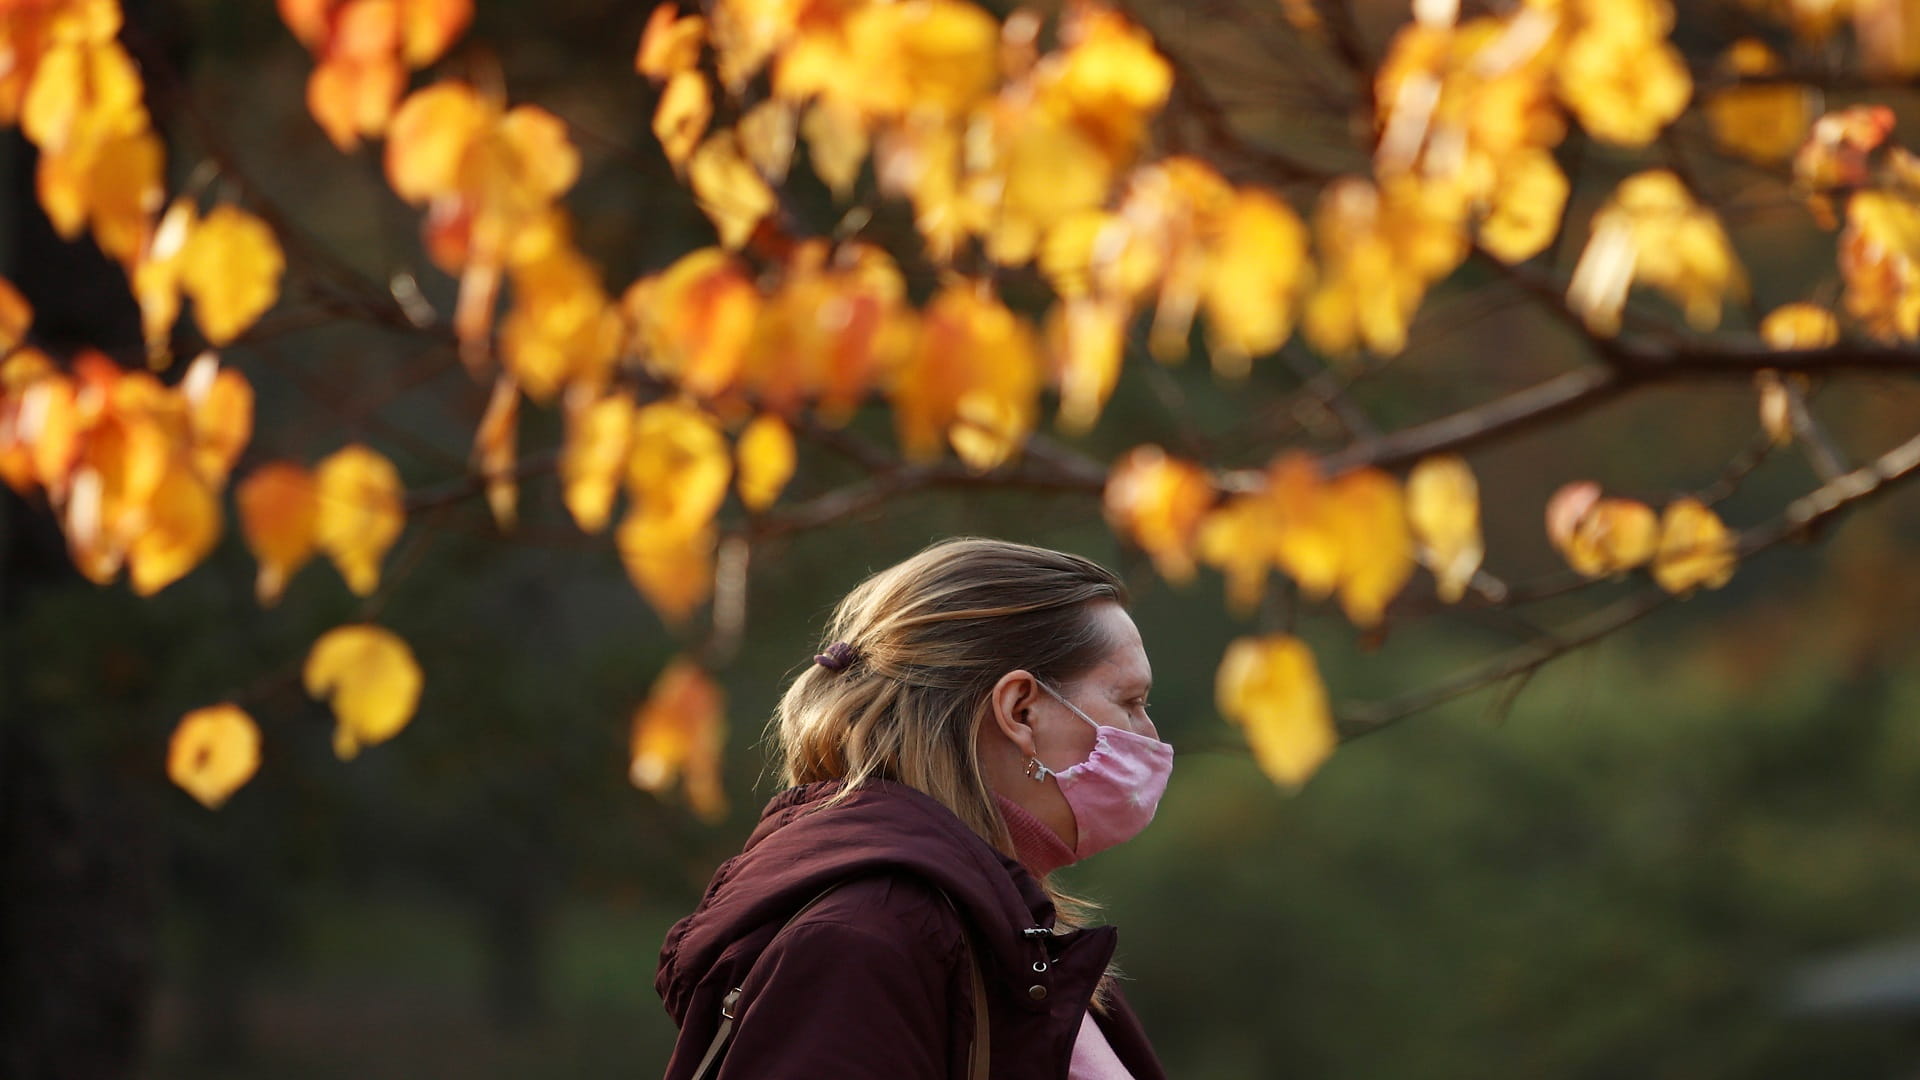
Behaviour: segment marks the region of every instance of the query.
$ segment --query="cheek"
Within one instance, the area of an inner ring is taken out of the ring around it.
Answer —
[[[1061,769],[1085,761],[1091,756],[1096,740],[1096,731],[1093,726],[1069,717],[1069,724],[1058,724],[1039,733],[1035,743],[1039,755],[1052,768]]]

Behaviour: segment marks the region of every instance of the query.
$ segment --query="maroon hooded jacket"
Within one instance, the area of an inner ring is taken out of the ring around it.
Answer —
[[[974,1027],[968,932],[987,987],[991,1076],[999,1080],[1066,1080],[1075,1038],[1098,980],[1113,954],[1118,931],[1106,926],[1053,934],[1055,912],[1039,883],[1021,864],[995,850],[938,801],[904,784],[875,780],[834,806],[822,806],[839,781],[794,787],[772,799],[741,853],[721,864],[698,907],[668,930],[654,983],[681,1032],[665,1078],[683,1080],[693,1073],[717,1030],[722,997],[741,986],[733,1038],[713,1076],[723,1080],[939,1080],[963,1078]],[[1107,1014],[1094,1019],[1135,1080],[1165,1080],[1138,1020],[1115,988]],[[830,887],[832,892],[787,926],[787,920]]]

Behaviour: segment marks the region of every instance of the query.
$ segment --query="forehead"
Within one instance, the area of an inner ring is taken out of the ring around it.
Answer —
[[[1096,620],[1113,644],[1106,656],[1087,673],[1086,680],[1114,686],[1135,686],[1143,689],[1152,682],[1152,671],[1140,633],[1129,614],[1117,604],[1103,603],[1096,608]]]

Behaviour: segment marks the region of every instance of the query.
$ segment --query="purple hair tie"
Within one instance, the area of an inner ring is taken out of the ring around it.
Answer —
[[[814,661],[824,667],[837,672],[844,669],[854,658],[856,654],[853,646],[845,641],[836,641],[828,647],[826,651],[813,656]]]

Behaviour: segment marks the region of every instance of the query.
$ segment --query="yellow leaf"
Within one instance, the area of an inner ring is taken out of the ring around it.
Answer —
[[[216,491],[224,486],[229,472],[251,437],[254,417],[254,393],[244,374],[233,368],[220,368],[216,355],[208,351],[194,361],[180,386],[188,407],[194,466],[207,484]]]
[[[609,517],[621,473],[628,459],[635,407],[631,395],[621,392],[576,405],[570,396],[568,401],[565,445],[560,464],[564,503],[580,527],[589,534],[601,531]]]
[[[1060,34],[1065,47],[1051,57],[1043,72],[1041,93],[1055,106],[1070,114],[1078,125],[1089,131],[1116,165],[1123,163],[1138,149],[1148,121],[1164,106],[1172,87],[1172,67],[1155,49],[1150,35],[1118,12],[1105,7],[1089,4],[1070,7]]]
[[[562,223],[551,226],[552,244],[540,255],[523,255],[512,269],[513,303],[498,334],[503,361],[529,399],[545,404],[564,386],[575,382],[593,389],[606,383],[619,352],[622,327],[618,311],[606,293],[599,270],[572,245],[569,226]]]
[[[652,524],[677,534],[689,534],[710,522],[724,501],[732,474],[732,453],[722,428],[712,415],[690,401],[672,399],[654,402],[640,408],[634,416],[631,447],[627,463],[627,488],[636,510]]]
[[[1558,233],[1570,186],[1551,153],[1542,148],[1518,152],[1502,166],[1491,213],[1479,224],[1480,245],[1506,263],[1519,263],[1543,251]]]
[[[1659,586],[1672,593],[1683,593],[1698,587],[1719,588],[1732,578],[1737,560],[1734,538],[1716,514],[1696,498],[1679,498],[1667,506],[1662,518],[1657,551],[1653,558],[1652,574]]]
[[[1275,501],[1263,494],[1236,495],[1206,513],[1196,530],[1194,550],[1201,562],[1221,570],[1226,580],[1228,605],[1235,617],[1246,618],[1255,612],[1264,596],[1267,576],[1275,566],[1274,543],[1282,525]]]
[[[1337,180],[1323,190],[1314,218],[1314,233],[1321,260],[1319,281],[1303,312],[1303,333],[1319,350],[1342,356],[1361,346],[1378,355],[1395,355],[1405,346],[1408,325],[1430,285],[1452,271],[1466,253],[1465,204],[1441,188],[1404,175],[1378,186],[1352,176]]]
[[[1208,262],[1203,294],[1215,370],[1232,378],[1246,375],[1249,357],[1269,353],[1282,345],[1291,332],[1301,292],[1311,282],[1312,266],[1308,260],[1306,228],[1291,208],[1274,196],[1253,189],[1238,191],[1221,225],[1221,237]]]
[[[682,624],[712,593],[716,534],[711,524],[699,526],[690,532],[680,530],[677,522],[647,514],[638,507],[630,507],[615,533],[615,545],[630,580],[662,618],[671,624]]]
[[[260,758],[260,734],[254,720],[237,705],[225,703],[192,710],[181,718],[169,741],[167,768],[169,779],[209,809],[217,809],[256,773]]]
[[[654,115],[652,129],[669,161],[677,172],[683,170],[687,161],[701,141],[712,115],[712,101],[710,87],[704,75],[697,70],[684,70],[672,75],[661,95]]]
[[[679,777],[688,802],[701,817],[713,823],[724,817],[727,806],[720,773],[721,755],[725,734],[723,693],[709,676],[691,660],[677,657],[662,671],[633,717],[630,740],[630,779],[637,787],[658,795]]]
[[[1409,474],[1406,488],[1408,520],[1419,547],[1419,557],[1435,574],[1438,595],[1447,604],[1459,601],[1484,557],[1477,482],[1467,462],[1456,454],[1443,454],[1422,459]]]
[[[508,198],[541,204],[558,197],[570,188],[578,178],[580,167],[579,153],[570,140],[565,123],[549,111],[532,105],[522,105],[509,110],[499,121],[497,129],[498,151],[504,159],[497,167],[510,181]]]
[[[1081,295],[1057,301],[1047,316],[1046,338],[1052,366],[1060,387],[1059,426],[1070,433],[1083,434],[1092,429],[1116,385],[1123,365],[1126,327],[1131,313],[1123,301]]]
[[[1570,282],[1569,299],[1597,332],[1612,333],[1617,329],[1619,309],[1629,282],[1643,283],[1667,293],[1683,310],[1689,323],[1698,330],[1718,325],[1725,297],[1746,295],[1746,274],[1714,212],[1696,203],[1678,176],[1667,170],[1647,170],[1624,180],[1593,218],[1592,235]]]
[[[145,527],[133,538],[126,555],[130,584],[138,596],[150,596],[179,579],[206,557],[218,540],[223,525],[219,503],[200,476],[183,461],[175,460],[168,468],[147,502]]]
[[[1785,82],[1766,85],[1736,87],[1715,93],[1705,100],[1702,110],[1718,143],[1760,164],[1780,162],[1795,154],[1805,140],[1813,118],[1812,95],[1805,86]],[[1722,65],[1735,74],[1743,76],[1768,76],[1780,70],[1780,60],[1763,41],[1747,37],[1734,43],[1722,57]]]
[[[743,503],[752,511],[763,510],[774,502],[794,474],[796,453],[793,437],[785,421],[778,414],[766,413],[758,416],[742,431],[737,443],[738,473],[737,484]]]
[[[795,146],[797,121],[794,105],[778,99],[768,99],[748,110],[739,120],[737,126],[740,143],[745,155],[759,173],[775,184],[785,182]]]
[[[1561,550],[1571,566],[1586,577],[1601,577],[1619,573],[1645,563],[1654,555],[1659,535],[1657,519],[1651,509],[1637,501],[1619,498],[1599,498],[1579,516]]]
[[[869,151],[869,135],[863,119],[852,106],[824,98],[814,101],[801,119],[802,132],[808,143],[809,159],[815,172],[839,200],[847,198]]]
[[[1297,788],[1314,774],[1338,743],[1326,692],[1310,649],[1298,638],[1282,634],[1238,638],[1229,645],[1216,674],[1216,702],[1222,714],[1243,728],[1257,764],[1276,783]]]
[[[1871,189],[1854,192],[1846,202],[1846,226],[1840,236],[1837,263],[1846,286],[1843,301],[1848,313],[1858,319],[1869,334],[1880,341],[1911,340],[1920,335],[1920,266],[1914,259],[1920,251],[1920,206],[1900,191]]]
[[[997,198],[983,200],[994,204],[995,214],[986,242],[988,256],[1002,265],[1019,266],[1030,260],[1044,232],[1065,218],[1099,207],[1112,186],[1113,165],[1099,145],[1065,119],[1049,112],[1038,101],[1019,105],[1002,103],[993,111],[997,124],[994,141],[999,159],[990,184]]]
[[[1340,601],[1350,620],[1361,627],[1377,625],[1387,604],[1411,576],[1414,563],[1413,544],[1401,488],[1391,475],[1375,468],[1362,468],[1343,474],[1327,484],[1327,498],[1340,540]]]
[[[1685,109],[1693,90],[1685,60],[1664,35],[1673,18],[1665,0],[1617,0],[1613,3],[1586,5],[1591,20],[1574,34],[1563,48],[1555,70],[1559,94],[1587,131],[1599,140],[1625,146],[1645,146]]]
[[[210,343],[224,347],[254,323],[277,299],[285,261],[278,242],[264,222],[243,210],[229,205],[217,207],[192,229],[181,252],[180,282],[182,290],[193,299],[195,318]]]
[[[1171,458],[1159,446],[1148,444],[1131,449],[1110,471],[1104,490],[1103,507],[1109,525],[1129,537],[1151,556],[1159,572],[1171,582],[1184,583],[1193,578],[1196,535],[1216,496],[1206,470],[1196,464]]]
[[[1340,526],[1325,483],[1313,458],[1301,451],[1287,451],[1276,457],[1268,469],[1266,498],[1272,500],[1277,520],[1269,534],[1274,561],[1298,584],[1307,600],[1322,599],[1340,582],[1345,564]]]
[[[370,595],[379,584],[381,561],[404,527],[404,488],[397,470],[383,455],[361,444],[352,444],[338,450],[321,461],[317,469],[317,514],[315,530],[317,544],[333,561],[351,590],[359,596]]]
[[[19,122],[22,134],[45,154],[61,155],[74,148],[136,134],[150,124],[142,101],[143,85],[134,61],[117,40],[102,41],[73,40],[58,42],[44,54],[22,101]]]
[[[235,498],[245,541],[259,564],[256,593],[260,604],[270,607],[277,603],[290,576],[303,566],[315,551],[318,510],[318,488],[313,476],[304,467],[288,462],[272,462],[255,469],[236,489]]]
[[[393,737],[408,724],[416,710],[424,679],[412,652],[404,640],[392,632],[371,624],[351,624],[328,631],[313,644],[302,671],[306,692],[317,700],[326,700],[337,718],[333,742],[336,755],[343,760],[354,758],[362,747],[377,745]]]
[[[175,200],[161,218],[146,249],[133,267],[129,282],[141,311],[143,335],[151,362],[161,367],[170,361],[170,335],[180,310],[180,256],[199,217],[192,199],[183,197]]]
[[[92,155],[87,180],[87,197],[92,236],[102,251],[124,266],[131,265],[148,239],[153,217],[163,201],[164,146],[152,131],[145,130],[101,143]]]
[[[635,57],[636,72],[658,82],[696,68],[706,33],[706,19],[700,15],[678,16],[678,4],[670,0],[658,5],[650,15]]]
[[[501,531],[510,531],[516,522],[517,482],[515,474],[519,395],[518,387],[510,376],[503,376],[496,380],[488,405],[478,426],[472,451],[472,465],[484,478],[489,509]]]
[[[1776,369],[1763,369],[1755,372],[1754,383],[1759,400],[1758,409],[1763,428],[1768,434],[1771,444],[1777,447],[1790,445],[1793,435],[1791,398],[1786,383]],[[1797,376],[1797,382],[1804,386],[1804,376]]]
[[[743,155],[736,134],[730,129],[714,133],[694,151],[687,167],[688,182],[701,208],[713,222],[723,247],[736,250],[746,241],[760,221],[776,208],[777,200],[771,188]]]
[[[909,3],[860,6],[847,20],[845,32],[856,70],[849,74],[847,91],[870,112],[893,115],[913,109],[958,115],[990,93],[996,77],[1000,27],[991,14],[964,0],[919,0]]]
[[[1811,303],[1790,303],[1774,309],[1761,322],[1758,333],[1770,348],[1780,350],[1818,349],[1832,347],[1839,339],[1838,322],[1830,311]]]

